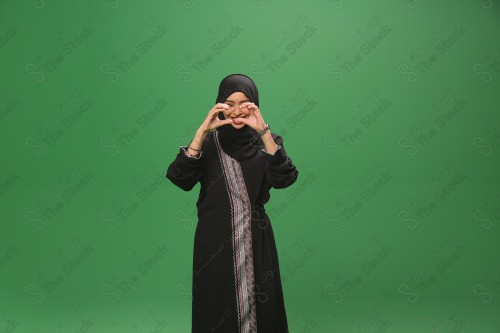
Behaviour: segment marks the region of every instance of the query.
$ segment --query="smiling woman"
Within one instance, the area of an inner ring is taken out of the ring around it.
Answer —
[[[260,112],[257,87],[247,75],[233,73],[222,80],[216,102],[189,145],[180,147],[176,158],[169,166],[166,177],[183,190],[190,191],[198,181],[201,185],[197,206],[198,210],[198,222],[194,236],[192,306],[192,332],[236,332],[241,333],[264,332],[283,333],[288,332],[288,327],[277,252],[271,221],[264,207],[270,198],[269,190],[273,187],[277,189],[291,186],[298,179],[298,171],[285,151],[282,137],[275,133],[271,133]]]
[[[247,106],[250,101],[244,93],[240,92],[235,92],[226,99],[225,102],[228,106],[222,113],[225,119],[232,119],[234,123],[230,123],[236,128],[241,128],[245,123],[237,118],[243,118],[248,119],[249,113],[250,112]]]

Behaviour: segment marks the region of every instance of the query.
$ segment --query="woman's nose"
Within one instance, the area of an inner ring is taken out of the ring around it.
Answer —
[[[232,111],[237,114],[241,113],[240,112],[240,106],[236,105],[232,108],[233,110]]]

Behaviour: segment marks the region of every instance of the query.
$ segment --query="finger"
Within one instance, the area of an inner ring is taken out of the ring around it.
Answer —
[[[212,110],[210,114],[209,115],[212,120],[219,112],[224,112],[224,109],[217,109],[219,108]]]
[[[234,118],[234,120],[240,122],[244,123],[248,125],[249,124],[249,120],[246,118]]]
[[[213,107],[215,108],[213,110],[221,111],[222,110],[227,110],[230,108],[227,106],[222,105],[220,106]]]
[[[253,104],[248,105],[247,108],[249,110],[252,112],[258,112],[259,110],[259,109],[256,105],[252,103]]]
[[[242,103],[241,107],[243,108],[247,107],[245,108],[248,108],[254,104],[250,102],[245,102],[243,103]]]
[[[231,119],[228,119],[224,120],[220,120],[216,123],[215,127],[218,127],[232,123],[232,120]]]
[[[211,112],[219,111],[224,110],[230,109],[229,108],[229,106],[227,104],[219,103],[220,104],[216,104],[211,110]]]
[[[260,114],[258,114],[257,110],[253,108],[248,108],[249,110],[249,116],[252,117],[259,118],[260,116]]]
[[[213,120],[221,110],[215,109],[216,110],[212,110],[209,114],[208,118],[211,120]]]
[[[230,119],[220,120],[219,123],[226,124],[230,124],[234,121],[233,120],[229,118]]]

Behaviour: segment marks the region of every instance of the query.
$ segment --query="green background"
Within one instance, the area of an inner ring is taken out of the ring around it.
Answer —
[[[287,189],[271,190],[271,199],[266,208],[273,224],[279,255],[290,332],[500,332],[500,195],[500,38],[500,5],[499,1],[274,1],[68,1],[34,0],[30,1],[0,1],[0,203],[0,332],[190,332],[192,252],[199,184],[190,192],[181,191],[164,177],[180,146],[188,143],[215,102],[219,80],[231,73],[247,73],[259,87],[261,113],[274,132],[283,136],[287,151],[300,172],[297,182]]]

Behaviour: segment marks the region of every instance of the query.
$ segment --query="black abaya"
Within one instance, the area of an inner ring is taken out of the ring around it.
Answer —
[[[285,188],[294,183],[298,176],[298,171],[284,149],[282,137],[275,133],[271,134],[279,149],[273,155],[268,153],[263,148],[251,158],[239,161],[226,154],[221,147],[219,132],[215,131],[207,135],[201,147],[201,154],[195,157],[186,154],[187,146],[181,146],[175,159],[168,168],[166,177],[183,190],[190,191],[199,181],[201,186],[197,202],[198,220],[194,237],[192,319],[192,333],[214,332],[219,333],[288,333],[288,328],[276,245],[270,219],[266,213],[264,206],[270,199],[269,188]],[[264,147],[260,137],[258,144]]]

